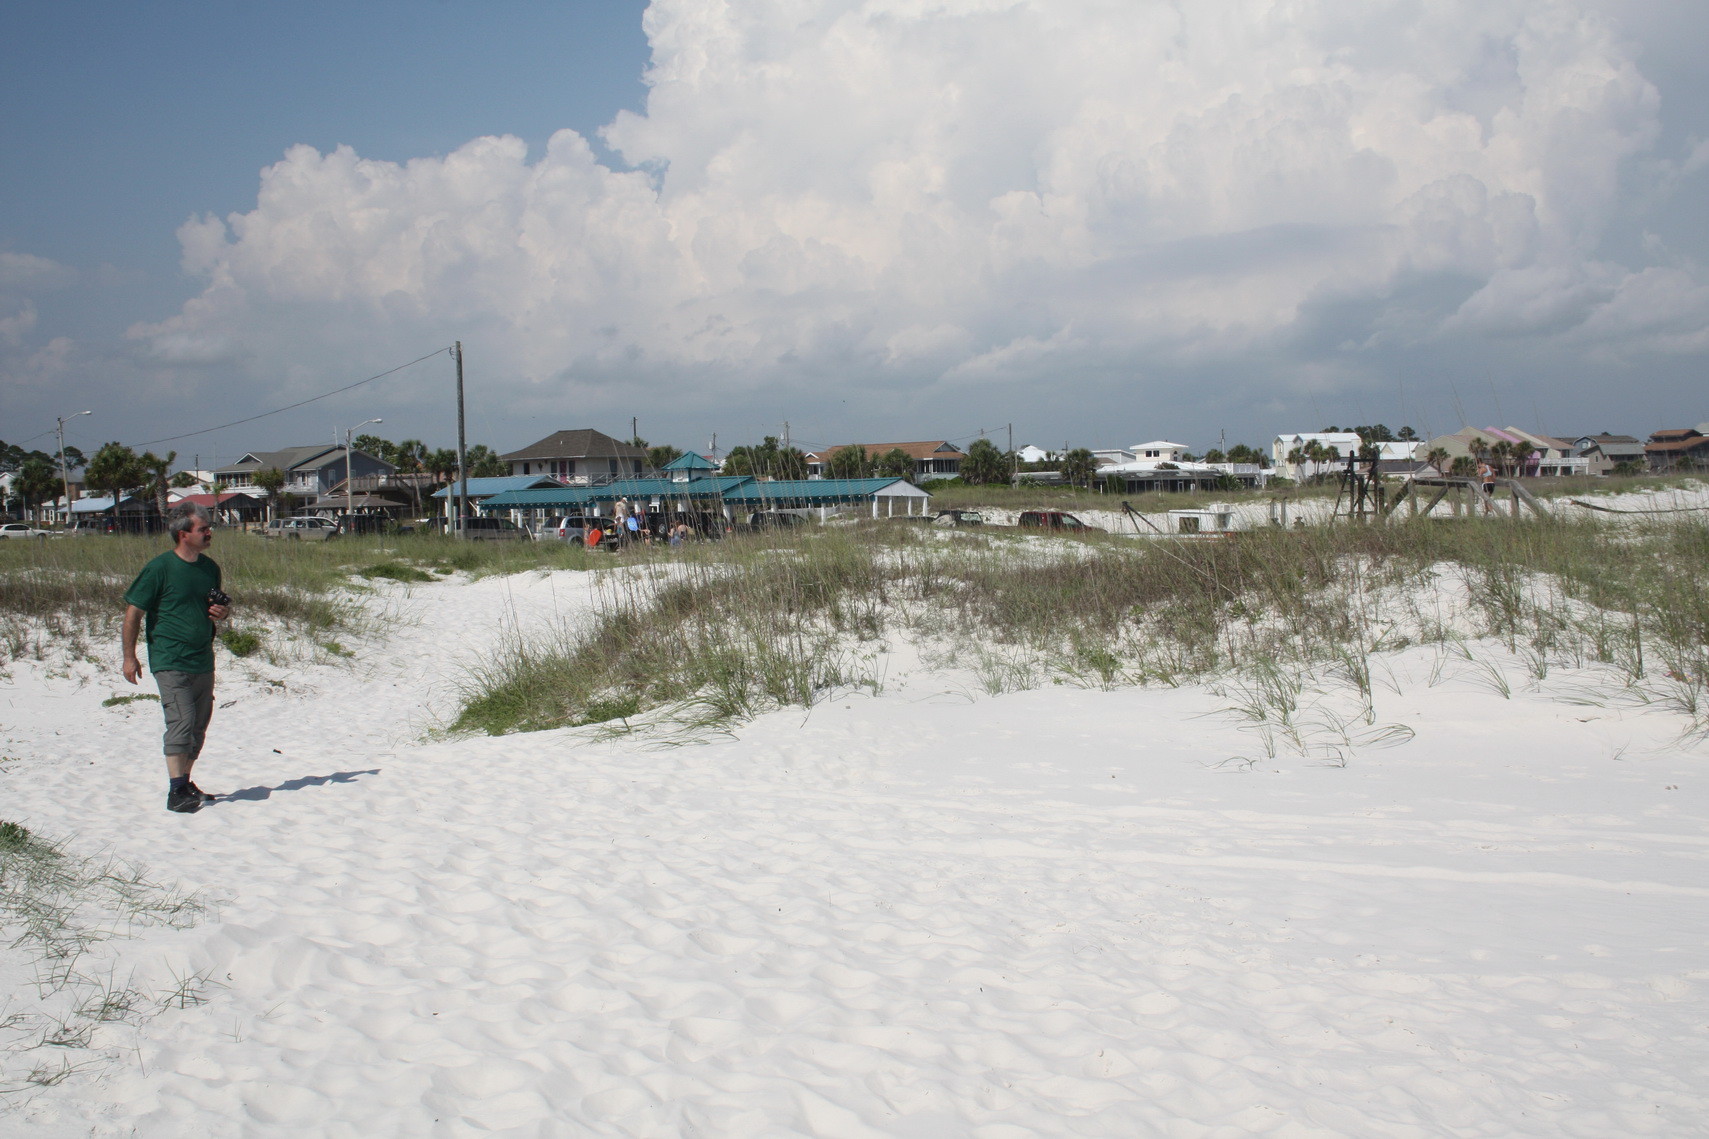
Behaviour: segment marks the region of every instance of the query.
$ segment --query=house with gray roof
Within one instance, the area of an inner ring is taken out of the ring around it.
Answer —
[[[1642,470],[1648,463],[1644,443],[1632,436],[1601,433],[1577,437],[1572,441],[1574,453],[1588,460],[1588,473],[1592,475],[1607,475],[1617,466],[1625,463]]]
[[[285,448],[280,450],[247,452],[234,463],[213,471],[214,479],[232,490],[255,488],[254,476],[263,470],[278,469],[285,477],[283,493],[315,500],[346,480],[346,448],[333,444],[320,444]],[[391,475],[396,471],[394,466],[359,449],[349,451],[350,473],[358,480]]]
[[[501,460],[509,464],[512,476],[550,476],[572,486],[600,485],[615,478],[640,476],[645,469],[647,458],[645,450],[591,429],[560,430],[526,447],[500,456]]]

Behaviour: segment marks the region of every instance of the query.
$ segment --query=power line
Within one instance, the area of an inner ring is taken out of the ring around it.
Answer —
[[[133,449],[151,446],[155,444],[190,438],[244,424],[301,407],[335,395],[340,394],[396,373],[451,350],[449,346],[429,353],[417,359],[342,387],[286,406],[220,425],[178,435],[128,445]]]

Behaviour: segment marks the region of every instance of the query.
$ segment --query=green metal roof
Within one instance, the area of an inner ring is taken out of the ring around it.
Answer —
[[[511,490],[488,498],[481,505],[483,509],[540,509],[554,507],[583,507],[590,503],[613,502],[620,498],[637,499],[666,498],[720,498],[731,490],[752,481],[751,476],[723,476],[679,481],[668,479],[626,479],[595,487],[566,487],[532,490]]]
[[[882,476],[882,478],[755,481],[723,496],[726,503],[745,506],[805,506],[870,500],[882,490],[900,484],[917,495],[929,497],[904,478]]]
[[[668,471],[687,470],[715,470],[719,468],[704,456],[690,450],[659,469]]]
[[[472,498],[537,487],[559,485],[554,478],[543,476],[517,476],[475,477],[467,480],[467,495]],[[443,500],[453,495],[456,486],[454,482],[431,496]]]
[[[720,476],[682,481],[667,479],[625,479],[603,486],[508,491],[491,496],[479,505],[483,510],[573,508],[625,498],[633,500],[709,498],[741,507],[800,507],[869,501],[887,488],[904,487],[909,497],[930,497],[902,477],[760,481],[748,476]]]

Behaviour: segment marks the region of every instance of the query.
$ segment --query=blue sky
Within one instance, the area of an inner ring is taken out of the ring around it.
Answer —
[[[1111,446],[1164,436],[1197,446],[1358,421],[1450,431],[1466,420],[1562,432],[1648,430],[1709,420],[1702,371],[1709,349],[1709,105],[1693,54],[1709,37],[1704,8],[1661,0],[1377,0],[1356,10],[1324,0],[1278,9],[1246,0],[1172,4],[969,0],[661,0],[591,3],[12,4],[0,53],[0,440],[20,441],[87,405],[75,442],[147,441],[309,398],[462,339],[469,354],[473,437],[508,450],[559,428],[591,426],[704,448],[783,431],[808,444],[968,435],[1014,421],[1017,441]],[[165,444],[187,455],[310,441],[377,413],[391,435],[450,442],[442,359],[391,379],[241,428]]]

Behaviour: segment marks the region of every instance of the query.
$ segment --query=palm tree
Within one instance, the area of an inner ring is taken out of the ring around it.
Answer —
[[[90,487],[109,491],[113,498],[113,516],[117,520],[119,500],[126,489],[144,484],[148,475],[135,451],[117,442],[111,442],[102,446],[90,461],[85,472],[85,481]]]
[[[267,494],[267,514],[270,521],[274,517],[275,503],[279,501],[286,479],[285,473],[277,468],[266,468],[255,472],[252,477],[253,485]]]
[[[155,501],[157,513],[163,517],[168,513],[167,494],[169,487],[167,472],[176,457],[176,451],[171,451],[163,458],[157,457],[151,452],[145,452],[139,459],[139,463],[146,475],[146,484]]]
[[[1446,448],[1438,446],[1429,450],[1425,456],[1425,460],[1440,475],[1447,475],[1450,456]]]
[[[960,465],[960,474],[964,482],[982,485],[1008,481],[1009,463],[1001,451],[988,439],[981,437],[971,443]]]
[[[1085,487],[1089,485],[1097,469],[1096,459],[1088,448],[1078,448],[1067,452],[1060,465],[1060,472],[1065,481],[1075,486]]]
[[[423,442],[417,439],[406,439],[396,444],[392,461],[400,474],[419,475],[424,469],[428,450]],[[409,481],[416,515],[421,513],[421,491],[419,479],[412,477]]]
[[[836,478],[865,478],[869,470],[868,458],[864,446],[856,444],[839,448],[831,454],[825,464],[824,472],[827,477]]]
[[[1525,472],[1525,466],[1535,451],[1533,445],[1524,441],[1519,441],[1510,445],[1510,456],[1515,477],[1523,477]]]
[[[873,471],[874,475],[902,478],[911,478],[915,473],[916,466],[913,458],[898,446],[873,459]]]

